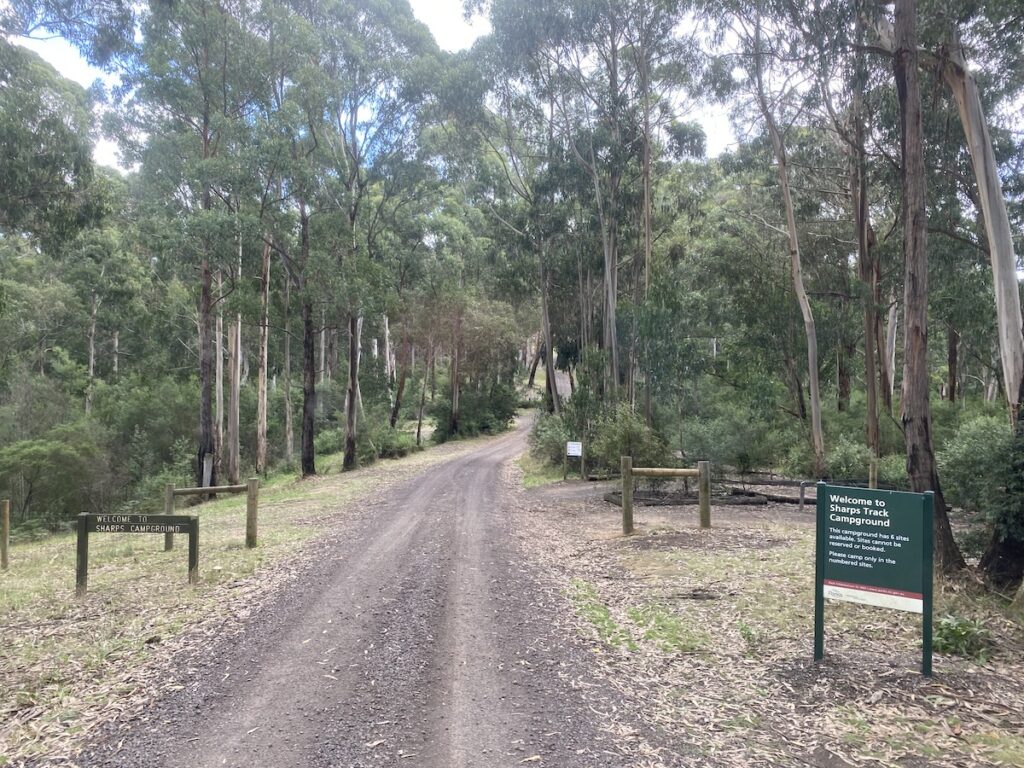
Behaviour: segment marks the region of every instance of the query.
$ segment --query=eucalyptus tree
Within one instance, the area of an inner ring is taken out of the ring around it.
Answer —
[[[926,188],[923,148],[924,143],[919,82],[916,0],[898,0],[895,7],[894,58],[894,74],[900,108],[903,194],[903,234],[905,263],[904,296],[905,317],[904,370],[901,400],[901,414],[907,449],[907,468],[912,488],[920,493],[929,490],[935,492],[935,551],[939,569],[947,573],[964,567],[964,560],[953,538],[945,502],[939,483],[932,442],[927,345],[927,298],[928,294]]]
[[[976,76],[969,61],[971,54],[991,65],[994,71],[1012,73],[1019,69],[1019,50],[998,43],[986,45],[986,41],[1006,38],[993,32],[1009,29],[1020,22],[1019,8],[999,3],[965,4],[950,8],[925,6],[923,14],[925,31],[930,34],[917,51],[919,66],[935,72],[949,89],[955,101],[976,181],[976,201],[986,235],[991,263],[1003,375],[1004,394],[1011,410],[1012,420],[1016,420],[1024,377],[1024,338],[1017,274],[1017,259],[991,129]],[[896,35],[886,14],[879,12],[873,16],[878,48],[885,53],[895,53]],[[1002,78],[1002,96],[1011,99],[1018,98],[1024,83],[1020,76]]]
[[[325,128],[319,137],[331,166],[330,173],[338,183],[329,188],[336,190],[334,204],[344,213],[347,229],[331,251],[348,280],[338,301],[349,332],[349,365],[344,468],[353,468],[356,462],[357,412],[359,400],[359,355],[366,286],[357,283],[364,271],[356,264],[369,258],[366,223],[366,204],[376,168],[408,150],[416,135],[419,108],[428,99],[439,63],[439,51],[425,26],[415,19],[407,3],[396,0],[332,0],[309,12],[315,20],[321,47],[319,65],[332,84],[325,97]]]
[[[213,416],[214,363],[213,322],[215,302],[213,276],[217,263],[231,263],[237,255],[237,227],[232,204],[237,192],[231,166],[223,162],[232,145],[229,137],[235,125],[252,120],[262,80],[259,39],[250,30],[255,11],[245,0],[229,5],[203,0],[188,0],[170,5],[155,4],[141,22],[142,40],[124,75],[125,115],[127,125],[146,136],[139,154],[145,178],[165,195],[165,214],[181,219],[187,255],[199,271],[198,340],[200,398],[196,480],[202,486],[217,484],[217,450]]]
[[[94,125],[89,95],[78,85],[65,79],[33,52],[0,38],[0,164],[4,168],[0,183],[0,233],[7,237],[29,234],[35,237],[43,247],[52,250],[73,237],[102,214],[96,205],[103,200],[91,186],[94,178],[91,132]]]
[[[823,477],[827,466],[821,415],[818,343],[816,322],[804,280],[800,241],[791,184],[786,132],[803,108],[802,100],[808,88],[809,74],[801,72],[791,55],[795,45],[784,24],[761,2],[742,2],[728,6],[718,34],[721,39],[732,36],[738,48],[730,59],[734,73],[743,73],[741,81],[732,86],[746,92],[770,140],[775,164],[781,205],[785,221],[784,227],[775,229],[786,237],[793,287],[803,318],[806,346],[810,409],[810,437],[815,460],[815,474]]]

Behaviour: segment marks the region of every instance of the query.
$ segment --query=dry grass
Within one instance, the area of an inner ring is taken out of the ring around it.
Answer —
[[[39,755],[55,760],[72,756],[92,731],[114,719],[140,712],[151,699],[179,685],[170,670],[192,649],[212,638],[239,631],[244,620],[270,595],[302,567],[306,544],[332,526],[345,524],[364,499],[443,460],[472,449],[471,441],[444,446],[342,475],[328,474],[306,480],[284,477],[274,479],[261,489],[258,549],[244,549],[245,495],[229,496],[195,507],[177,511],[200,516],[200,584],[194,588],[187,585],[187,537],[177,537],[175,551],[163,552],[163,535],[99,534],[90,535],[89,592],[83,599],[75,599],[75,537],[71,534],[12,547],[10,570],[0,574],[0,766],[9,766]],[[337,471],[340,456],[319,460],[321,471]]]
[[[989,662],[936,654],[932,680],[920,676],[920,616],[829,601],[826,607],[826,660],[813,664],[813,512],[802,518],[786,508],[715,507],[712,530],[699,530],[693,508],[639,509],[637,534],[626,539],[619,534],[620,510],[602,501],[598,490],[585,488],[575,500],[555,493],[519,492],[519,537],[524,554],[548,574],[553,591],[566,603],[567,629],[581,634],[592,646],[595,670],[621,693],[642,730],[651,729],[634,750],[635,766],[773,766],[810,765],[947,766],[1024,765],[1024,633],[996,602],[961,586],[939,588],[935,617],[947,612],[981,618],[992,635]],[[519,469],[510,466],[506,480],[510,492],[520,487]],[[612,731],[625,727],[610,718]]]

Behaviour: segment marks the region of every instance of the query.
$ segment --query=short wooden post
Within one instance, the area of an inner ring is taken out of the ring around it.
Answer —
[[[164,515],[174,515],[174,485],[169,483],[165,485],[164,504]],[[174,533],[165,533],[164,542],[164,551],[169,551],[173,550],[174,542]]]
[[[622,526],[624,535],[630,535],[633,531],[633,489],[632,458],[629,456],[621,456],[621,463],[622,485]]]
[[[0,502],[0,570],[8,570],[9,566],[10,521],[10,501],[6,499]]]
[[[566,451],[563,456],[563,481],[567,480],[568,464],[568,456]]]
[[[581,448],[580,463],[580,475],[582,481],[586,481],[585,460],[585,448]]]
[[[199,575],[198,567],[199,527],[199,521],[197,516],[193,516],[190,522],[188,559],[188,580],[191,585],[198,585]]]
[[[869,489],[877,489],[878,485],[878,458],[873,456],[872,456],[869,462]]]
[[[87,526],[88,520],[86,513],[80,513],[77,519],[76,577],[76,596],[81,597],[86,594],[88,581],[88,530]]]
[[[258,498],[259,478],[250,478],[247,482],[247,503],[246,526],[246,548],[255,548],[257,545],[257,528]]]
[[[698,461],[699,507],[700,526],[702,529],[711,527],[710,483],[710,461]]]

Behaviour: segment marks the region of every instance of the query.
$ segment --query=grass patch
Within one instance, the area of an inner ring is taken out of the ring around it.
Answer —
[[[608,645],[618,648],[624,648],[635,651],[637,647],[629,632],[615,621],[609,608],[602,602],[593,586],[582,580],[576,578],[572,583],[571,600],[578,615],[593,626],[599,638]]]
[[[626,614],[639,628],[643,639],[651,642],[664,652],[673,653],[690,653],[703,650],[711,640],[708,634],[692,626],[681,617],[667,610],[661,605],[648,604],[640,607],[630,608]]]
[[[563,481],[563,471],[561,467],[556,467],[534,457],[527,451],[517,459],[517,464],[523,472],[523,487],[528,489]]]

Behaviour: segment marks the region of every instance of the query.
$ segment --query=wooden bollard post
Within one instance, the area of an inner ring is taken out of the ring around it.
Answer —
[[[699,507],[700,526],[702,529],[711,527],[710,480],[710,461],[698,461]]]
[[[259,478],[250,478],[247,482],[247,503],[246,526],[246,548],[255,548],[257,545],[257,528],[258,498]]]
[[[191,585],[197,585],[199,580],[198,554],[199,540],[199,522],[198,517],[193,517],[190,522],[188,562],[188,580]]]
[[[10,521],[10,501],[6,499],[0,502],[0,570],[8,570],[9,566]]]
[[[164,515],[174,515],[174,485],[169,483],[165,485],[164,504]],[[174,533],[165,533],[164,542],[164,551],[169,551],[173,550],[174,544]]]
[[[86,513],[82,513],[78,516],[77,523],[76,573],[76,597],[82,597],[87,593],[88,576],[88,532],[87,523],[88,519]]]
[[[622,492],[622,526],[624,535],[630,535],[633,531],[633,489],[632,458],[629,456],[621,456]]]

